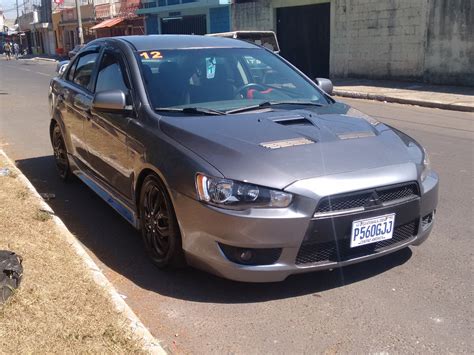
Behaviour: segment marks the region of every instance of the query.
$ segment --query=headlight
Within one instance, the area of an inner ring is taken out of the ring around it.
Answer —
[[[423,170],[421,174],[421,181],[424,181],[429,173],[431,169],[431,162],[428,154],[426,150],[423,147]]]
[[[292,201],[292,194],[277,190],[270,189],[255,185],[222,178],[209,177],[202,174],[196,174],[196,183],[197,193],[200,200],[219,207],[223,208],[243,210],[249,208],[281,208],[288,207]]]

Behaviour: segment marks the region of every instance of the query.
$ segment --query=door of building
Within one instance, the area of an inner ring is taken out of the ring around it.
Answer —
[[[330,30],[330,3],[323,3],[323,4],[277,8],[277,36],[281,50],[280,54],[301,70],[311,78],[322,77],[329,78]]]
[[[161,34],[188,34],[203,35],[207,33],[207,26],[206,15],[183,16],[168,18],[161,18]]]

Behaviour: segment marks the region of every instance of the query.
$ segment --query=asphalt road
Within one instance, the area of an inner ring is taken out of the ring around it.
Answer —
[[[61,183],[55,173],[49,140],[47,94],[49,79],[54,70],[54,63],[26,61],[7,62],[0,58],[0,144],[40,192],[51,192],[57,195],[50,203],[57,214],[90,252],[107,276],[150,330],[171,352],[186,353],[337,353],[397,352],[404,353],[446,352],[467,353],[473,350],[473,207],[474,114],[358,100],[344,100],[359,109],[410,134],[424,144],[431,154],[433,167],[439,172],[441,179],[439,208],[435,227],[430,239],[421,246],[410,248],[380,259],[339,270],[294,276],[279,284],[247,284],[228,281],[191,269],[174,272],[163,272],[154,268],[145,257],[138,234],[98,197],[80,182]]]

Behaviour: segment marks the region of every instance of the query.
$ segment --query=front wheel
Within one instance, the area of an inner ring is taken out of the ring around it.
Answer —
[[[174,267],[181,267],[185,265],[184,253],[182,249],[181,236],[171,200],[161,180],[156,175],[150,175],[145,178],[140,193],[139,207],[141,226],[141,232],[145,248],[153,263],[159,268]]]

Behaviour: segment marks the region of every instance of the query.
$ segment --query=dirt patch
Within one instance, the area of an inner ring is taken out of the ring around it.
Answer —
[[[11,169],[13,173],[8,176],[0,176],[0,249],[12,250],[23,257],[24,276],[20,287],[0,309],[0,352],[9,353],[30,353],[34,352],[49,353],[89,352],[100,353],[138,353],[143,352],[141,345],[132,335],[126,319],[116,311],[105,291],[93,281],[82,261],[61,236],[49,212],[42,210],[37,200],[16,177],[15,171]],[[9,166],[7,161],[0,155],[0,167]]]

